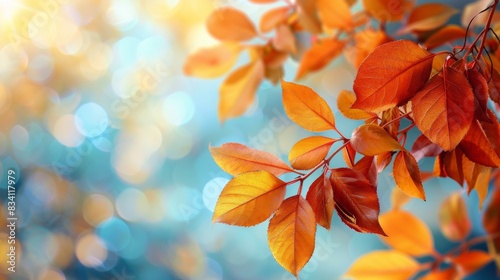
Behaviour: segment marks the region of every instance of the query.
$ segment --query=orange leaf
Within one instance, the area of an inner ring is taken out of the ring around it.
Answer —
[[[434,76],[415,96],[412,100],[412,109],[415,123],[422,133],[433,142],[437,144],[444,150],[448,151],[454,149],[465,136],[471,125],[474,115],[474,99],[472,89],[465,76],[461,72],[450,67],[444,67],[442,72]]]
[[[373,156],[380,154],[384,152],[399,150],[403,147],[395,140],[381,127],[377,125],[373,124],[367,124],[361,126],[357,128],[353,131],[351,139],[351,143],[354,149],[358,152],[364,155]]]
[[[313,168],[318,164],[325,158],[329,151],[331,146],[338,140],[326,137],[320,136],[313,136],[301,140],[294,145],[291,150],[289,154],[289,160],[292,167],[296,169],[303,170],[307,170]]]
[[[363,62],[360,66],[353,87],[357,97],[356,101],[353,105],[353,108],[366,110],[373,112],[380,112],[398,105],[403,105],[427,82],[432,68],[432,59],[434,56],[415,43],[407,40],[401,40],[384,44],[376,48]]]
[[[246,172],[230,180],[220,195],[215,208],[213,216],[213,223],[217,222],[240,226],[251,226],[259,224],[269,218],[280,206],[285,196],[287,183],[282,181],[270,173],[263,171]]]
[[[411,200],[411,197],[407,195],[397,187],[394,187],[391,194],[391,199],[392,209],[395,210],[400,210],[405,204]]]
[[[290,12],[290,8],[288,7],[280,7],[268,11],[262,15],[262,16],[259,23],[259,28],[262,32],[266,33],[271,31],[272,30],[277,26],[280,24],[285,22],[288,17]]]
[[[493,259],[491,255],[483,251],[477,250],[473,250],[469,251],[463,252],[461,254],[451,260],[457,266],[457,270],[460,276],[464,277],[473,273],[480,269],[489,263]]]
[[[404,150],[397,154],[394,163],[393,168],[393,172],[394,178],[398,186],[403,192],[412,197],[419,198],[425,201],[425,192],[423,187],[419,169],[416,161],[412,154]]]
[[[449,152],[442,152],[436,159],[434,169],[434,175],[442,177],[449,177],[456,181],[456,182],[462,186],[464,178],[463,169],[462,163],[463,153],[460,149],[454,149]]]
[[[469,234],[471,230],[471,223],[467,211],[467,207],[461,193],[454,193],[447,197],[441,204],[439,211],[439,224],[442,232],[444,236],[450,240],[455,241],[461,241],[465,239]]]
[[[389,109],[382,112],[381,121],[379,125],[385,129],[392,137],[396,139],[398,137],[399,127],[400,129],[401,117],[400,119],[401,114],[400,110],[398,107],[394,107],[396,108]]]
[[[412,275],[413,275],[419,271],[419,263],[404,253],[396,251],[374,251],[359,257],[349,269],[344,276],[345,277],[353,278],[359,280],[395,279],[410,279]]]
[[[448,268],[446,269],[445,269],[437,271],[432,271],[427,274],[419,280],[447,280],[456,279],[456,272],[454,268]]]
[[[376,188],[370,184],[360,172],[347,168],[339,168],[331,170],[330,180],[333,188],[335,205],[338,214],[344,223],[355,230],[361,232],[368,232],[372,233],[385,234],[378,221],[379,209],[379,203]]]
[[[236,9],[228,7],[224,7],[216,10],[211,13],[206,22],[207,29],[210,34],[217,39],[223,41],[245,41],[254,38],[257,34],[257,30],[249,18],[242,12]]]
[[[483,214],[482,221],[485,231],[491,235],[500,233],[500,189],[498,185],[497,185],[492,194],[491,199]]]
[[[391,163],[393,155],[396,152],[384,152],[376,156],[376,158],[377,172],[380,173]]]
[[[454,15],[458,13],[458,10],[450,6],[444,4],[438,3],[426,3],[428,4],[423,4],[413,9],[408,18],[406,25],[399,33],[407,33],[413,31],[426,31],[435,29],[443,25]]]
[[[281,24],[276,28],[276,32],[275,35],[272,40],[273,46],[274,46],[276,50],[290,53],[294,54],[297,50],[295,38],[289,26],[285,24]]]
[[[297,276],[300,271],[310,259],[314,250],[316,227],[314,212],[308,202],[299,195],[296,195],[285,200],[269,223],[268,234],[268,242],[273,256],[279,264],[291,273]]]
[[[248,0],[251,2],[258,4],[265,4],[274,3],[278,1],[279,0]]]
[[[442,151],[442,149],[438,146],[432,142],[424,135],[420,135],[415,141],[412,147],[411,153],[417,162],[421,160],[422,158],[427,157],[435,157],[439,155]]]
[[[191,54],[187,59],[183,69],[185,74],[202,78],[214,78],[222,75],[229,71],[236,62],[239,54],[242,48],[238,43],[228,42],[212,47],[201,49],[195,53]]]
[[[343,157],[345,162],[348,167],[352,168],[354,165],[356,154],[356,152],[349,141],[346,145],[345,141],[344,143],[346,146],[342,150]]]
[[[323,174],[315,180],[311,185],[307,193],[306,199],[311,206],[315,214],[316,222],[328,230],[330,229],[332,216],[334,208],[333,191],[329,178]]]
[[[241,144],[235,143],[227,143],[219,147],[209,147],[211,154],[218,166],[226,172],[234,176],[250,171],[264,170],[276,176],[293,171],[288,165],[276,156],[266,152],[253,149]]]
[[[325,27],[329,29],[339,29],[350,30],[354,27],[352,16],[349,5],[346,0],[317,0],[317,8],[321,19]]]
[[[264,77],[265,71],[264,66],[261,60],[258,60],[238,69],[229,75],[223,82],[219,90],[220,99],[218,111],[220,121],[223,122],[229,118],[240,116],[253,104],[257,89]]]
[[[462,157],[463,174],[468,186],[468,193],[470,193],[474,188],[478,194],[479,200],[479,205],[481,209],[483,204],[487,196],[488,191],[488,187],[492,168],[481,165],[471,161],[465,156]]]
[[[345,90],[340,91],[337,101],[337,106],[340,112],[346,117],[350,119],[357,120],[367,119],[374,116],[372,114],[362,110],[356,109],[351,109],[352,103],[353,105],[356,99],[356,95],[352,92]]]
[[[285,111],[290,119],[305,129],[315,132],[319,132],[331,129],[335,129],[335,121],[333,113],[324,99],[320,97],[317,93],[310,88],[305,86],[284,81],[281,82],[282,87],[283,103]]]
[[[467,78],[472,87],[474,95],[475,111],[475,118],[481,121],[491,122],[487,112],[489,93],[488,81],[486,79],[479,71],[472,68],[473,69],[467,69],[466,72]]]
[[[367,28],[355,33],[354,38],[354,45],[346,47],[345,52],[345,56],[348,61],[357,69],[368,55],[377,47],[392,40],[384,31]]]
[[[380,236],[383,242],[394,249],[414,256],[423,256],[432,254],[434,247],[433,238],[430,230],[424,222],[410,213],[405,211],[391,211],[381,215],[379,219],[382,227],[388,236]]]
[[[296,0],[297,9],[299,18],[299,23],[303,28],[311,33],[322,33],[322,27],[321,22],[318,15],[317,6],[317,0]]]
[[[433,49],[449,42],[452,42],[456,40],[463,40],[466,35],[466,30],[462,27],[455,25],[447,25],[436,32],[427,38],[424,44],[427,48],[429,50]]]
[[[301,60],[298,71],[296,75],[295,80],[299,80],[311,72],[319,70],[326,66],[330,61],[339,56],[345,44],[344,42],[333,39],[323,39],[315,42],[304,54]]]
[[[363,5],[368,13],[378,20],[384,22],[389,22],[400,21],[407,12],[413,8],[414,1],[410,0],[363,0]]]

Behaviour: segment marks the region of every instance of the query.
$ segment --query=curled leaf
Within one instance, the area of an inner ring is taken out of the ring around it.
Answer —
[[[315,180],[311,185],[307,193],[306,199],[309,203],[314,211],[317,223],[322,226],[328,230],[330,229],[332,216],[334,208],[333,191],[329,178],[323,174]]]
[[[397,154],[394,162],[393,171],[394,178],[398,186],[403,192],[412,197],[419,198],[425,201],[425,192],[423,187],[419,169],[416,161],[412,154],[404,150]]]

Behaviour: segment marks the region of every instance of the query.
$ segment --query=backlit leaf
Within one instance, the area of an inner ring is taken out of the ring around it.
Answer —
[[[454,15],[458,13],[458,10],[450,6],[440,3],[427,3],[419,6],[412,10],[408,18],[406,25],[400,33],[405,33],[413,31],[423,31],[432,30],[437,28],[443,25]]]
[[[317,0],[317,6],[320,17],[325,27],[329,29],[338,29],[351,30],[353,27],[353,22],[351,13],[349,5],[345,0]]]
[[[419,263],[415,260],[402,252],[394,251],[374,251],[359,257],[349,269],[343,277],[347,277],[359,280],[370,280],[389,279],[400,280],[411,279],[411,277],[419,271]]]
[[[465,239],[469,234],[471,230],[471,223],[467,211],[467,207],[461,193],[454,193],[447,197],[441,204],[439,211],[439,224],[442,232],[444,236],[450,240],[455,241],[461,241]]]
[[[288,165],[276,156],[266,152],[253,149],[241,144],[235,143],[226,143],[219,147],[209,147],[212,156],[220,168],[226,172],[234,176],[245,172],[252,171],[263,170],[268,172],[277,176],[294,171]]]
[[[356,154],[356,152],[352,146],[350,142],[346,143],[348,144],[344,143],[346,147],[342,149],[342,154],[345,162],[348,167],[352,168],[354,165]]]
[[[391,163],[393,155],[396,152],[384,152],[376,156],[376,160],[377,172],[380,173]]]
[[[380,154],[384,152],[399,150],[403,147],[393,138],[381,127],[377,125],[373,124],[367,124],[361,126],[357,128],[353,131],[351,139],[351,143],[354,149],[358,152],[364,155],[373,156]]]
[[[415,141],[412,147],[411,153],[417,162],[421,160],[422,158],[427,157],[435,157],[439,155],[442,151],[442,150],[439,146],[432,142],[424,135],[420,135]]]
[[[315,180],[311,185],[307,193],[306,199],[311,206],[315,214],[316,220],[318,224],[329,230],[331,225],[331,221],[334,208],[333,191],[329,178],[323,174]]]
[[[463,168],[462,164],[463,152],[459,149],[455,149],[449,152],[442,152],[436,159],[434,167],[434,174],[435,176],[452,178],[454,180],[460,185],[462,186],[464,181]]]
[[[437,271],[431,271],[420,279],[421,280],[447,280],[456,279],[456,275],[457,273],[455,269],[453,268],[449,268],[445,269]]]
[[[301,140],[294,145],[291,150],[289,154],[289,160],[292,167],[296,169],[303,170],[307,170],[312,168],[319,164],[326,156],[331,146],[338,140],[330,138],[321,136],[312,136]]]
[[[452,259],[452,263],[457,266],[457,271],[462,278],[473,273],[480,269],[486,265],[493,260],[492,256],[484,251],[476,250],[472,250],[470,251],[466,251],[457,256]]]
[[[219,90],[220,99],[219,104],[219,120],[223,122],[228,119],[233,117],[237,117],[243,114],[253,104],[257,89],[264,77],[265,71],[262,60],[258,60],[238,69],[228,76],[223,82]]]
[[[474,115],[474,99],[472,89],[465,76],[460,72],[450,67],[444,67],[442,72],[434,76],[415,96],[412,100],[412,109],[415,123],[420,130],[428,139],[437,144],[444,150],[448,151],[454,149],[465,136],[471,125]]]
[[[236,62],[239,54],[242,48],[238,43],[227,42],[219,45],[199,50],[188,57],[184,65],[184,73],[188,75],[203,78],[214,78],[222,75],[229,71]]]
[[[392,22],[401,20],[406,13],[413,8],[414,1],[410,0],[363,0],[363,5],[368,13],[375,18],[380,21],[385,22]]]
[[[262,32],[266,33],[271,31],[272,30],[277,26],[280,24],[285,22],[288,17],[290,12],[290,8],[288,7],[280,7],[268,11],[262,15],[262,16],[259,23],[259,28]]]
[[[333,189],[335,205],[338,214],[344,223],[355,230],[361,232],[368,232],[372,233],[385,234],[378,221],[379,209],[379,203],[376,188],[367,181],[364,175],[352,169],[346,168],[332,169],[330,178]]]
[[[211,13],[206,22],[208,32],[217,39],[224,41],[243,41],[251,39],[257,35],[257,31],[251,20],[242,12],[236,9],[229,7],[225,7],[216,10]]]
[[[388,236],[380,236],[383,242],[394,249],[414,256],[423,256],[432,254],[434,250],[434,244],[432,235],[430,230],[426,224],[418,218],[410,213],[405,211],[391,211],[381,215],[379,219],[382,227]]]
[[[346,90],[341,90],[338,96],[337,102],[337,106],[340,112],[346,117],[350,119],[357,120],[367,119],[374,116],[374,115],[368,112],[362,110],[356,109],[352,109],[351,107],[354,103],[356,99],[356,95],[355,94],[351,92]]]
[[[232,225],[245,226],[251,226],[259,224],[269,218],[280,206],[285,196],[286,190],[286,183],[266,171],[255,171],[242,174],[232,179],[224,188],[218,199],[213,216],[213,223],[224,223]]]
[[[323,131],[335,128],[335,121],[333,113],[324,99],[320,97],[317,93],[310,88],[305,86],[284,81],[281,82],[282,87],[283,103],[285,111],[290,119],[305,129],[315,132]]]
[[[398,105],[404,105],[428,80],[431,72],[433,55],[428,52],[415,43],[407,40],[402,40],[387,43],[376,48],[363,62],[359,68],[353,87],[357,97],[356,101],[352,107],[356,109],[361,109],[373,112],[380,112]]]
[[[399,152],[396,156],[393,167],[393,172],[394,178],[398,186],[403,192],[412,197],[419,198],[425,200],[425,192],[423,187],[419,169],[417,163],[412,154],[404,150]]]
[[[268,239],[269,247],[273,256],[279,264],[291,273],[297,276],[300,271],[310,259],[314,250],[316,227],[314,212],[308,202],[299,195],[296,195],[285,200],[269,223],[268,234]]]
[[[298,80],[304,77],[311,72],[319,70],[323,68],[335,58],[340,55],[345,43],[336,39],[323,39],[315,42],[304,54],[302,58],[296,75],[295,80]]]
[[[449,42],[453,42],[457,40],[463,40],[466,35],[466,30],[462,27],[455,25],[447,25],[436,32],[427,38],[424,44],[428,50],[431,50],[445,44]]]

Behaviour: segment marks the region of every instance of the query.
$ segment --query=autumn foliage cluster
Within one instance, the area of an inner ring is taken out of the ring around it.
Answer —
[[[269,219],[268,241],[272,254],[280,265],[296,276],[313,254],[317,225],[330,229],[332,216],[335,212],[348,227],[360,232],[378,234],[391,250],[373,252],[359,258],[345,275],[358,279],[406,279],[419,274],[428,279],[447,279],[462,278],[473,273],[495,259],[500,266],[500,161],[500,127],[498,116],[500,105],[500,40],[495,32],[497,0],[472,2],[462,12],[463,26],[447,24],[450,18],[461,11],[441,3],[418,4],[408,0],[362,0],[360,10],[354,1],[340,0],[287,1],[263,14],[257,27],[242,11],[229,7],[217,9],[207,19],[207,30],[221,44],[195,53],[186,60],[185,73],[198,77],[215,78],[231,70],[243,50],[248,51],[250,62],[229,74],[220,87],[219,116],[221,121],[242,115],[253,102],[259,84],[265,79],[281,84],[283,106],[288,117],[305,130],[325,134],[307,137],[297,142],[290,150],[287,163],[271,154],[235,142],[209,148],[214,160],[224,171],[234,176],[221,192],[212,221],[241,226],[253,226]],[[410,198],[426,199],[423,181],[432,177],[450,177],[469,192],[476,190],[482,207],[491,184],[493,189],[489,203],[483,210],[483,225],[488,236],[468,239],[471,229],[466,203],[460,193],[451,194],[439,208],[439,222],[444,237],[462,244],[450,252],[437,252],[428,225],[400,207]],[[337,107],[346,118],[364,121],[348,138],[336,128],[335,117],[328,103],[311,88],[283,80],[283,64],[289,57],[299,62],[296,81],[322,68],[341,54],[357,69],[353,89],[338,92]],[[381,215],[377,191],[378,175],[392,163],[392,175],[398,187],[394,189],[392,210]],[[419,163],[424,157],[435,158],[433,172],[420,172]],[[343,157],[346,166],[331,166],[331,159],[338,155]],[[479,243],[487,243],[490,250],[486,252],[470,248]],[[293,185],[299,186],[296,194],[286,198],[287,189]],[[388,24],[400,24],[393,35],[386,32]],[[293,172],[297,177],[284,182],[279,176]],[[249,0],[258,4],[280,3],[278,0]],[[432,261],[419,263],[419,257],[430,256]],[[314,179],[312,185],[304,185],[309,176]],[[410,140],[409,131],[420,136]]]

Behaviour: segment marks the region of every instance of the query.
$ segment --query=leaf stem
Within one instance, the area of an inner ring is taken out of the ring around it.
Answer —
[[[494,3],[492,4],[488,19],[485,27],[483,31],[483,35],[480,47],[476,59],[478,60],[481,58],[485,45],[487,37],[488,32],[490,28],[491,23],[495,12],[496,11],[496,7],[498,4],[499,0],[494,0]]]
[[[401,115],[394,119],[393,119],[386,123],[381,126],[383,128],[384,128],[389,125],[395,122],[400,120],[405,117],[409,116],[412,112],[413,111],[411,111],[406,113],[402,115]]]

